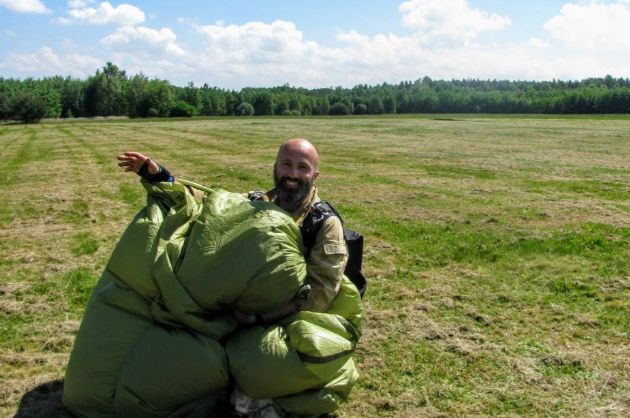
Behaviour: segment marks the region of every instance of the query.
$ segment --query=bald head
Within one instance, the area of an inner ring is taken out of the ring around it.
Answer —
[[[318,169],[320,159],[319,152],[315,146],[309,141],[303,138],[291,138],[281,145],[279,149],[277,157],[277,162],[281,155],[287,152],[295,153],[302,156],[308,160],[312,165],[316,169]]]
[[[318,167],[319,163],[319,153],[315,146],[307,140],[302,138],[293,138],[288,140],[280,146],[274,168],[274,183],[278,191],[278,205],[290,213],[297,213],[314,186],[315,182],[319,175]]]

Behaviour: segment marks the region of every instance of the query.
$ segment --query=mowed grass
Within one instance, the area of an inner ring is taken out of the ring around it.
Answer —
[[[116,168],[115,155],[128,150],[143,151],[165,165],[178,177],[234,191],[268,189],[277,146],[287,137],[309,137],[322,151],[320,195],[340,209],[348,226],[365,234],[364,270],[369,279],[365,332],[356,356],[362,377],[340,414],[349,417],[487,416],[630,416],[630,118],[429,115],[397,117],[288,118],[233,118],[163,121],[93,121],[0,126],[0,171],[5,181],[0,209],[0,416],[11,416],[32,388],[61,378],[89,295],[120,234],[145,199],[137,178]]]

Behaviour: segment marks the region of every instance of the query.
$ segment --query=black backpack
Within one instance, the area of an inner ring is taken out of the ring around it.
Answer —
[[[342,217],[328,202],[321,201],[313,204],[310,209],[301,227],[302,238],[307,251],[307,258],[314,243],[317,235],[325,219],[331,216],[335,216],[339,218],[343,226],[344,237],[348,250],[348,258],[344,273],[358,289],[361,297],[363,297],[367,286],[367,282],[361,270],[362,265],[363,245],[363,236],[355,231],[349,229],[345,227]]]

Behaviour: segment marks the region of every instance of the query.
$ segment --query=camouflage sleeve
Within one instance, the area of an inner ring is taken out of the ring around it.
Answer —
[[[325,312],[337,293],[344,275],[344,271],[348,256],[348,252],[343,235],[343,227],[338,217],[332,216],[325,220],[316,238],[307,261],[307,283],[311,285],[311,298],[299,309],[311,311]]]

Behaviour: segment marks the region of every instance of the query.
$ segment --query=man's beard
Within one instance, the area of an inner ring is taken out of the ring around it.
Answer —
[[[303,204],[305,200],[310,194],[313,187],[313,183],[308,181],[303,181],[299,179],[286,176],[279,179],[276,170],[274,170],[274,182],[276,189],[279,206],[290,213],[297,211]],[[299,189],[290,189],[285,186],[285,180],[291,180],[299,184]]]

